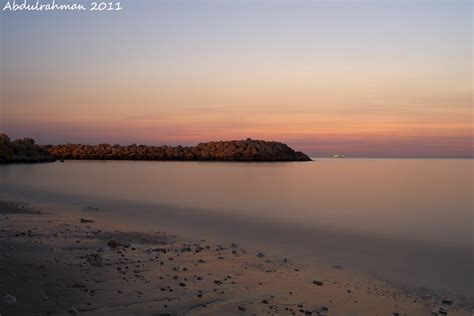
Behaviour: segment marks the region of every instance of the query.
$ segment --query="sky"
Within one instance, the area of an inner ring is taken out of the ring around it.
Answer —
[[[0,12],[0,131],[14,138],[31,137],[44,144],[73,143],[96,143],[191,145],[206,141],[250,138],[282,141],[313,156],[340,154],[355,157],[473,157],[472,54],[472,2],[461,0],[332,0],[277,0],[134,0],[122,2],[123,10],[106,12]],[[88,0],[75,0],[76,3],[89,4]],[[70,3],[74,0],[55,0],[60,3]],[[0,0],[2,9],[8,0]]]

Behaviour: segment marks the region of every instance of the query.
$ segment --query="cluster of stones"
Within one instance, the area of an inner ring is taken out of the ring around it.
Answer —
[[[55,157],[47,150],[41,146],[36,144],[34,140],[29,138],[19,139],[12,141],[10,139],[6,134],[0,134],[0,163],[25,162],[48,162],[55,161]]]
[[[215,142],[201,143],[194,147],[149,146],[132,144],[127,146],[105,144],[95,145],[68,144],[62,145],[48,145],[42,146],[58,159],[65,160],[69,159],[78,160],[193,160],[216,161],[310,161],[311,159],[304,153],[295,151],[285,144],[278,142],[248,139],[237,141],[219,141]]]

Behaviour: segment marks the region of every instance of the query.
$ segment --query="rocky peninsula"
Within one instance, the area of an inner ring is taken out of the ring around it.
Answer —
[[[156,146],[136,145],[134,144],[127,146],[105,144],[95,145],[70,144],[60,145],[47,145],[42,147],[58,159],[65,160],[69,159],[76,160],[187,160],[212,161],[310,161],[310,157],[300,151],[295,151],[287,145],[279,142],[247,139],[248,140],[219,141],[213,142],[201,143],[193,147],[175,146],[177,147],[165,146]]]
[[[18,139],[12,142],[9,137],[4,134],[0,134],[0,163],[12,163],[23,162],[27,163],[38,162],[50,162],[55,161],[55,157],[47,150],[41,146],[36,144],[34,140],[30,138]]]
[[[134,144],[126,146],[105,144],[93,145],[74,144],[54,145],[41,145],[35,144],[35,140],[30,138],[18,139],[12,142],[6,134],[0,134],[0,163],[33,162],[51,162],[56,160],[187,160],[210,161],[264,161],[268,162],[285,161],[311,161],[309,156],[299,151],[295,151],[287,145],[280,142],[248,139],[244,140],[220,141],[201,143],[196,146],[151,146]]]

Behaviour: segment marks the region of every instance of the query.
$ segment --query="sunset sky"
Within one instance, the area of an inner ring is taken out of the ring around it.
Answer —
[[[472,58],[472,2],[457,0],[383,1],[316,1],[224,0],[220,1],[176,0],[122,1],[123,10],[118,12],[0,12],[1,33],[0,130],[13,138],[32,137],[40,143],[114,143],[173,144],[192,145],[202,141],[252,138],[282,141],[313,156],[322,156],[343,153],[349,156],[473,157]],[[0,0],[2,9],[7,1]]]

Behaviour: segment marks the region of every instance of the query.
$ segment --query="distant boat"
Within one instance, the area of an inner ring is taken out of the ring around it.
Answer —
[[[344,158],[346,157],[342,154],[337,154],[333,155],[333,158]]]

